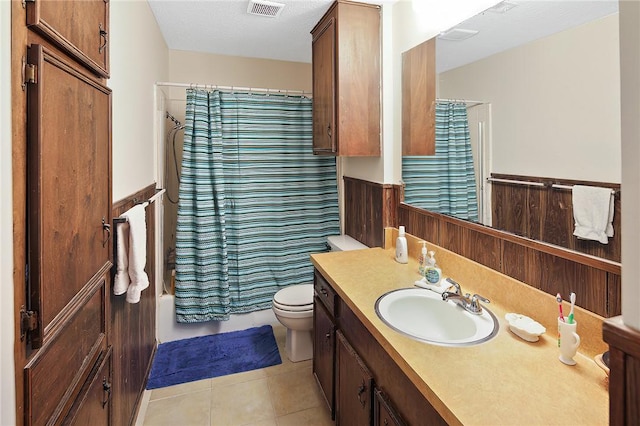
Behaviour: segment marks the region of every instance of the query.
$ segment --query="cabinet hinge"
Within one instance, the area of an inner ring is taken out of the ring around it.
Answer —
[[[26,3],[35,3],[36,0],[22,0],[22,6],[24,10],[26,7]]]
[[[29,311],[22,305],[20,312],[20,340],[24,342],[27,332],[36,330],[38,325],[38,315],[36,311]]]
[[[37,66],[33,64],[28,64],[28,62],[25,66],[25,77],[24,84],[29,83],[33,84],[36,83]]]

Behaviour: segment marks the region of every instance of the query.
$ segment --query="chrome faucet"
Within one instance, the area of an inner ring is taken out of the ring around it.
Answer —
[[[469,312],[478,315],[482,314],[483,310],[479,302],[488,303],[491,301],[475,293],[472,297],[469,293],[463,294],[460,285],[452,279],[448,278],[445,280],[450,283],[454,291],[447,291],[442,293],[442,297],[443,301],[451,300],[464,309]]]

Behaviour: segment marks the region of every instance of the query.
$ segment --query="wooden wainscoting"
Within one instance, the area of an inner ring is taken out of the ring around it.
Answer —
[[[397,216],[397,207],[402,196],[402,187],[397,185],[376,183],[344,176],[345,218],[345,233],[357,240],[370,247],[382,247],[384,243],[384,227],[398,227]]]
[[[492,226],[525,237],[546,242],[555,245],[617,262],[621,260],[621,204],[620,185],[609,183],[514,175],[492,174],[491,178],[522,182],[544,183],[544,186],[530,186],[525,184],[491,181],[492,201]],[[573,236],[574,224],[572,201],[572,193],[570,189],[554,188],[553,184],[566,186],[581,185],[604,187],[617,191],[614,200],[614,218],[613,223],[614,235],[606,245],[596,241],[582,240]]]
[[[404,203],[399,203],[397,221],[404,224],[408,233],[424,239],[541,290],[554,295],[559,292],[565,296],[575,291],[577,295],[576,304],[601,316],[610,317],[620,314],[621,286],[621,267],[619,263],[595,257],[521,237],[485,226],[414,207]]]
[[[109,341],[113,348],[112,361],[113,374],[112,393],[112,425],[128,425],[133,424],[150,369],[156,347],[155,326],[156,311],[155,282],[155,214],[156,203],[152,202],[146,207],[147,231],[147,261],[145,270],[149,278],[150,283],[148,288],[142,292],[140,302],[136,304],[126,303],[126,295],[115,296],[111,292],[111,327]],[[112,214],[115,219],[135,205],[151,198],[156,192],[156,185],[153,184],[113,204]]]

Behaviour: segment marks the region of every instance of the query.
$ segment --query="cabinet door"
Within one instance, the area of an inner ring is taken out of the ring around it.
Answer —
[[[404,426],[405,424],[397,413],[392,407],[386,397],[380,389],[375,389],[374,394],[374,426]]]
[[[65,420],[64,424],[77,425],[106,426],[110,424],[111,388],[111,350],[109,350],[101,360],[97,363],[74,405],[70,413]]]
[[[373,376],[341,332],[337,330],[337,372],[336,395],[336,425],[355,426],[372,425],[372,398]]]
[[[313,149],[315,154],[329,154],[336,153],[337,149],[336,140],[337,136],[336,121],[335,73],[336,69],[335,64],[336,22],[334,16],[329,16],[324,23],[313,36],[312,50],[313,92]]]
[[[102,77],[108,77],[108,48],[109,4],[108,0],[64,0],[60,1],[42,0],[26,1],[27,13],[27,25],[49,39],[93,72]]]
[[[39,45],[32,45],[28,50],[28,60],[35,70],[34,83],[28,85],[27,119],[28,131],[28,218],[29,310],[37,312],[39,325],[30,336],[33,348],[40,347],[68,318],[67,307],[87,290],[87,284],[110,269],[111,177],[111,122],[111,91],[73,66],[70,62]]]
[[[335,348],[335,326],[334,322],[321,301],[317,296],[314,299],[314,335],[313,358],[313,372],[324,396],[333,419],[335,414],[334,405],[334,382]]]

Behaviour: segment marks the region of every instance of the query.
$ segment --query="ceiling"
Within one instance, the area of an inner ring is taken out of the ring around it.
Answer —
[[[277,18],[247,14],[248,0],[148,0],[169,49],[237,56],[311,63],[311,30],[330,6],[334,0],[275,0],[286,5]],[[485,12],[464,22],[460,27],[479,30],[479,34],[462,42],[438,40],[438,71],[449,69],[547,35],[617,12],[617,0],[577,1],[508,0],[518,6],[503,14]],[[397,0],[375,0],[367,2],[378,4],[387,3]]]

